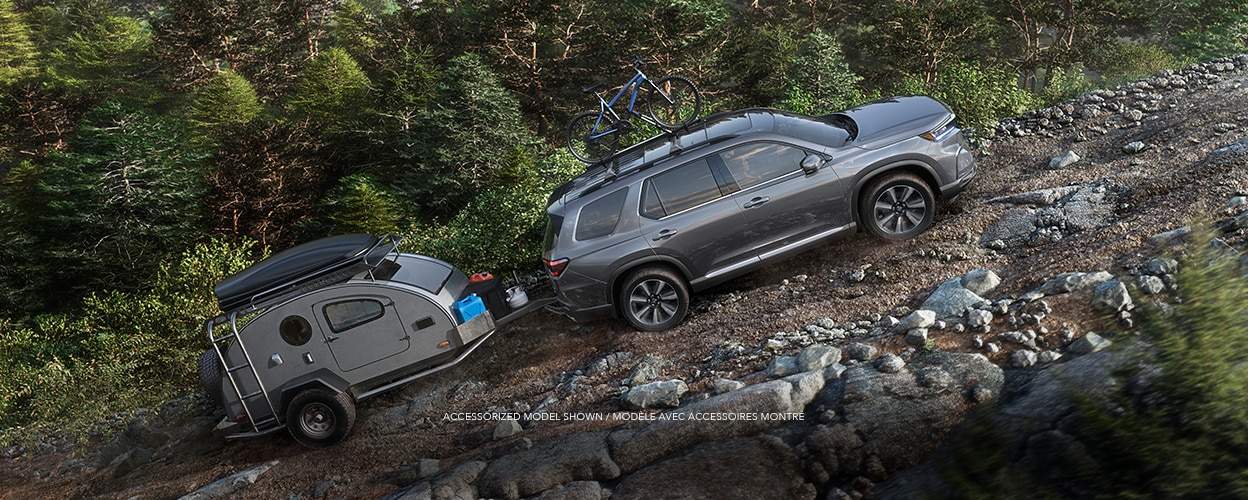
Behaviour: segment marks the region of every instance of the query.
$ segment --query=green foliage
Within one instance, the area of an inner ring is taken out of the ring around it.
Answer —
[[[1090,450],[1105,471],[1093,484],[1103,497],[1128,498],[1243,498],[1248,496],[1248,334],[1248,283],[1238,266],[1239,259],[1222,255],[1210,243],[1212,236],[1209,231],[1198,231],[1182,260],[1177,283],[1182,300],[1169,316],[1146,307],[1142,339],[1150,346],[1129,372],[1120,375],[1124,380],[1108,407],[1103,403],[1089,398],[1081,404],[1080,420],[1088,427]],[[1159,372],[1150,372],[1143,367],[1154,367]]]
[[[541,236],[546,221],[545,202],[550,191],[579,172],[582,165],[564,151],[544,159],[525,171],[523,180],[514,184],[493,188],[478,195],[447,224],[416,225],[405,233],[404,250],[435,256],[466,270],[499,272],[511,269],[532,269],[537,267],[541,252]]]
[[[92,24],[86,30],[72,33],[50,54],[52,63],[48,72],[54,84],[61,85],[79,92],[132,102],[148,101],[154,89],[143,79],[150,70],[152,39],[150,32],[136,20],[128,17],[109,16]]]
[[[1131,43],[1115,43],[1104,48],[1098,58],[1101,73],[1107,80],[1106,86],[1113,86],[1138,78],[1150,75],[1160,70],[1177,67],[1178,63],[1175,57],[1158,47]]]
[[[897,93],[929,94],[945,102],[959,116],[959,122],[967,126],[988,129],[999,119],[1016,115],[1035,106],[1036,102],[1031,94],[1015,85],[1013,76],[1000,69],[984,69],[972,63],[956,62],[943,67],[934,81],[925,84],[917,75],[902,81]]]
[[[192,247],[175,261],[162,264],[148,288],[134,292],[107,291],[89,296],[78,311],[38,318],[31,327],[0,321],[0,426],[59,423],[98,418],[111,413],[157,404],[176,394],[196,389],[196,362],[206,343],[201,329],[204,320],[218,313],[211,288],[220,280],[247,267],[254,245],[249,243],[238,245],[216,240]]]
[[[342,178],[336,187],[328,192],[320,208],[320,221],[328,221],[328,227],[322,227],[314,232],[320,235],[352,233],[367,233],[377,235],[398,233],[402,214],[396,196],[380,185],[373,176],[365,174],[356,174]]]
[[[796,56],[785,72],[785,97],[780,106],[793,111],[810,114],[823,114],[846,108],[861,101],[862,95],[858,87],[862,78],[853,72],[843,58],[840,45],[835,38],[819,29],[807,35],[802,42]]]
[[[370,83],[367,77],[356,62],[346,50],[335,47],[320,53],[312,59],[298,79],[288,103],[289,109],[297,115],[305,117],[317,123],[329,125],[347,123],[360,113],[368,98]]]
[[[414,163],[408,167],[400,164],[395,186],[407,195],[409,201],[433,216],[445,216],[453,213],[479,192],[495,185],[500,173],[512,168],[508,161],[515,153],[533,147],[537,141],[523,124],[518,102],[503,86],[492,70],[476,54],[465,54],[453,59],[443,72],[428,109],[419,116],[420,129],[413,144],[406,152]]]
[[[227,132],[230,126],[249,122],[261,115],[262,109],[254,89],[246,79],[236,73],[227,70],[219,72],[205,85],[196,92],[195,100],[186,117],[194,132],[196,141],[207,143],[214,143]]]
[[[1068,100],[1083,94],[1091,89],[1093,85],[1084,75],[1084,67],[1078,64],[1068,68],[1055,67],[1049,70],[1044,75],[1044,84],[1037,94],[1038,105],[1048,106]]]
[[[37,61],[39,52],[31,38],[30,28],[15,11],[11,0],[0,0],[0,87],[7,86],[19,80],[33,76],[38,70]]]
[[[84,119],[77,139],[70,151],[53,155],[42,173],[37,187],[39,196],[47,201],[31,230],[48,261],[52,284],[61,292],[139,287],[170,248],[181,249],[198,234],[199,207],[204,191],[200,160],[204,157],[188,146],[178,123],[111,102],[91,110]]]

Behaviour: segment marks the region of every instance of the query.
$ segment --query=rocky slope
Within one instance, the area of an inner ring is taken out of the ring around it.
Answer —
[[[637,333],[614,321],[577,325],[550,313],[537,313],[511,326],[463,365],[361,404],[358,427],[347,441],[328,450],[308,450],[281,436],[237,442],[218,441],[209,433],[217,417],[202,398],[187,397],[126,422],[126,432],[106,440],[90,436],[54,436],[39,444],[3,450],[0,460],[0,497],[221,498],[461,497],[540,498],[840,498],[907,495],[942,488],[923,460],[975,405],[1008,397],[1014,415],[1039,418],[1019,430],[1022,443],[1053,427],[1036,408],[1054,408],[1053,372],[1073,372],[1094,385],[1106,378],[1104,337],[1134,323],[1127,292],[1165,297],[1174,263],[1163,258],[1166,239],[1196,218],[1220,223],[1229,250],[1243,249],[1248,217],[1248,120],[1247,55],[1175,71],[1003,122],[997,137],[979,155],[979,180],[939,215],[932,230],[911,242],[889,245],[860,234],[726,284],[697,298],[691,318],[671,332]],[[1015,394],[1048,394],[1050,399],[1028,400]]]

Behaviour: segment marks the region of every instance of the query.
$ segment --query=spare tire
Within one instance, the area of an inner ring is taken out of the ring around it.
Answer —
[[[222,376],[223,368],[220,359],[214,349],[210,349],[201,354],[198,364],[198,371],[202,387],[206,396],[210,399],[219,403],[222,403]]]

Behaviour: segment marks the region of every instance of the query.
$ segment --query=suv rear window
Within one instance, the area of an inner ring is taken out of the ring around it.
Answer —
[[[575,233],[575,239],[581,241],[592,239],[609,235],[613,233],[618,223],[628,189],[622,189],[603,197],[583,207],[577,220],[577,227]]]
[[[652,177],[645,182],[642,195],[642,215],[653,218],[659,218],[679,212],[713,200],[723,195],[706,159],[700,159],[691,163]]]

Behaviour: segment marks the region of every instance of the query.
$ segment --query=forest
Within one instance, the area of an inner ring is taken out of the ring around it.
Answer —
[[[987,138],[995,120],[1186,63],[1248,51],[1248,7],[1240,0],[870,0],[855,2],[828,0],[410,0],[0,0],[0,340],[0,428],[80,421],[148,405],[196,390],[195,361],[206,345],[200,325],[218,312],[210,290],[216,282],[273,251],[326,235],[353,232],[403,235],[404,250],[432,255],[470,271],[537,270],[546,194],[584,168],[563,146],[567,119],[594,104],[579,90],[597,82],[621,85],[632,75],[629,62],[641,55],[651,76],[680,74],[696,81],[707,100],[702,113],[763,105],[816,115],[897,94],[929,94],[948,102],[971,133]]]

